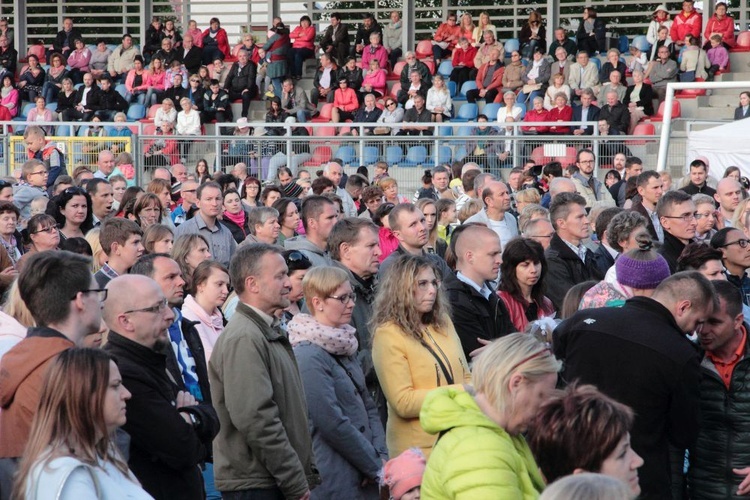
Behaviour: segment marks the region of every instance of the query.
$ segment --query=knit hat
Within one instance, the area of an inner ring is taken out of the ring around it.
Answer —
[[[388,461],[384,467],[382,474],[382,483],[389,487],[390,495],[394,500],[400,500],[403,495],[412,489],[421,485],[426,463],[425,457],[419,449],[413,448],[405,451],[397,457]]]
[[[618,257],[615,263],[617,282],[623,285],[628,286],[634,289],[654,289],[664,280],[670,276],[670,270],[666,261],[662,256],[657,254],[655,260],[638,260],[628,256],[635,252],[646,251],[650,250],[650,246],[647,248],[640,247],[642,249],[629,252]]]

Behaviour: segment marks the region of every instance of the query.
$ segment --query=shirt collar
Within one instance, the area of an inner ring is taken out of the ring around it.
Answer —
[[[706,355],[710,360],[710,361],[716,365],[721,365],[725,366],[734,364],[744,356],[746,342],[747,340],[747,332],[744,325],[741,325],[740,327],[742,331],[742,337],[740,342],[732,356],[732,358],[728,361],[723,361],[717,358],[710,352],[706,350]]]
[[[491,291],[486,284],[479,285],[459,271],[456,275],[457,279],[470,286],[486,299],[488,299],[491,293]]]

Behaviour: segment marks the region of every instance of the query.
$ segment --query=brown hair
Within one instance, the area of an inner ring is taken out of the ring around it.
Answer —
[[[131,235],[142,235],[142,230],[136,223],[130,220],[122,218],[108,218],[102,225],[99,238],[103,250],[109,257],[112,244],[117,243],[123,246]]]
[[[223,272],[229,276],[229,271],[219,262],[212,260],[207,260],[200,263],[193,272],[190,289],[189,291],[194,298],[197,291],[197,287],[202,284],[208,281],[213,271],[216,270]]]
[[[539,410],[528,431],[528,443],[547,481],[552,482],[561,477],[572,474],[576,468],[591,472],[598,472],[606,458],[613,453],[618,444],[629,432],[633,423],[633,413],[630,408],[601,393],[592,385],[577,386],[573,384],[561,395],[545,403]]]

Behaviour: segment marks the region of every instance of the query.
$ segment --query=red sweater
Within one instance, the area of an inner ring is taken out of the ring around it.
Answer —
[[[549,116],[549,112],[544,108],[539,112],[533,109],[526,114],[523,121],[526,122],[542,122],[551,121]],[[545,126],[536,126],[536,132],[541,134],[549,132],[549,127]],[[529,132],[534,125],[529,126],[525,126],[521,127],[522,131]],[[572,107],[571,109],[571,118],[572,116]]]
[[[290,38],[294,40],[292,47],[295,48],[305,48],[314,50],[315,28],[312,26],[305,28],[298,26],[290,33]]]
[[[548,120],[551,121],[572,121],[572,107],[567,105],[561,109],[556,107],[549,111]],[[553,126],[548,130],[553,134],[570,134],[571,130],[569,126]]]
[[[475,67],[474,63],[474,59],[478,50],[477,47],[471,46],[465,51],[461,47],[457,48],[453,51],[452,62],[453,67],[459,67],[463,63],[463,67],[473,68]]]
[[[336,107],[343,111],[351,112],[356,111],[359,107],[356,91],[350,88],[342,89],[338,88],[334,94],[334,107]]]

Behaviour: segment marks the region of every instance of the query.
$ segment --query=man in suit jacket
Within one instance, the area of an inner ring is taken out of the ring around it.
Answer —
[[[663,182],[658,172],[651,170],[641,173],[637,178],[636,184],[641,200],[632,205],[631,210],[639,213],[647,220],[647,229],[653,240],[663,242],[664,238],[664,232],[656,210],[657,203],[663,194]]]
[[[283,81],[282,87],[281,106],[288,114],[296,116],[297,122],[302,123],[306,122],[311,116],[315,108],[309,101],[306,92],[300,87],[295,87],[293,79],[289,78]]]
[[[594,97],[593,91],[589,88],[586,88],[581,94],[580,98],[581,102],[580,105],[574,105],[572,119],[574,121],[598,121],[600,114],[600,108],[592,104]],[[573,135],[593,135],[594,126],[587,126],[581,125],[573,130]]]
[[[584,51],[580,51],[577,56],[576,61],[570,68],[568,83],[572,91],[574,92],[573,99],[578,99],[585,89],[590,88],[596,93],[599,89],[599,76],[597,66],[590,62],[588,53]]]
[[[336,12],[330,15],[330,26],[325,30],[320,45],[324,52],[334,59],[339,66],[343,66],[350,51],[350,43],[348,31],[348,26],[341,22],[341,15]]]
[[[614,265],[615,260],[619,253],[616,243],[613,245],[607,229],[613,218],[624,210],[618,207],[611,207],[602,211],[596,219],[595,226],[595,230],[599,245],[594,253],[594,261],[597,268],[602,275],[606,275],[607,271]]]
[[[178,58],[183,64],[188,71],[188,75],[197,74],[202,62],[202,49],[194,44],[193,36],[189,34],[185,34],[183,38],[183,43],[182,48],[178,49]]]
[[[744,91],[740,93],[740,106],[736,108],[734,116],[734,120],[738,120],[750,117],[750,92]]]

